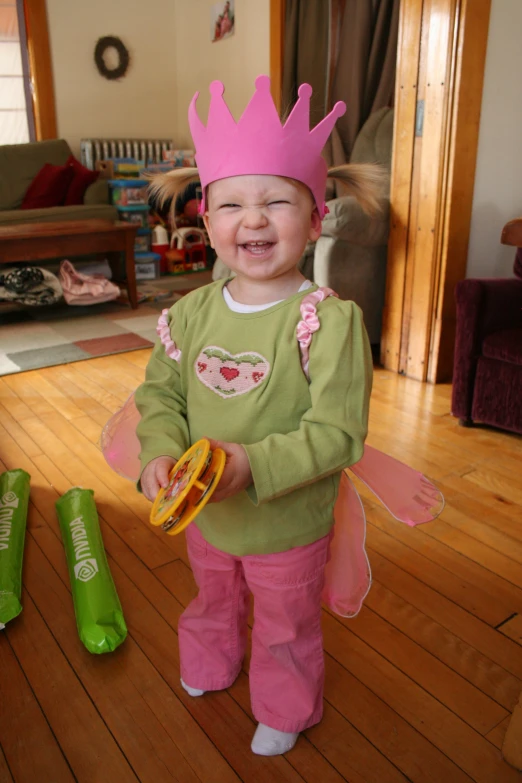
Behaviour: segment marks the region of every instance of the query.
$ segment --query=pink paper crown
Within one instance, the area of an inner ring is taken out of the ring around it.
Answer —
[[[234,176],[253,174],[266,174],[293,178],[307,185],[313,195],[321,218],[326,214],[325,197],[327,166],[320,154],[338,118],[346,112],[345,102],[337,102],[330,113],[310,132],[310,99],[313,91],[309,84],[302,84],[298,89],[299,98],[283,127],[270,92],[270,77],[260,75],[255,82],[256,90],[237,124],[223,98],[224,86],[220,81],[213,81],[210,86],[211,99],[206,128],[198,116],[196,104],[199,93],[195,93],[189,107],[188,116],[190,128],[196,151],[196,161],[204,196],[199,211],[205,212],[205,188],[214,181]]]

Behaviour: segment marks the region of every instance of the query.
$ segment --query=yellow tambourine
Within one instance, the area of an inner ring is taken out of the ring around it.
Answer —
[[[181,458],[171,470],[167,487],[160,490],[153,504],[150,515],[151,525],[159,526],[170,535],[178,534],[189,525],[210,499],[220,480],[225,466],[226,456],[224,451],[218,448],[211,452],[209,440],[201,439],[194,444]]]

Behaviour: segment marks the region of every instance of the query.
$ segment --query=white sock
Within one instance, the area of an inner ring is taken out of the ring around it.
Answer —
[[[187,685],[183,680],[184,679],[180,679],[181,684],[182,686],[189,695],[193,697],[198,697],[203,695],[206,691],[199,689],[193,688]]]
[[[272,756],[284,754],[293,748],[300,733],[283,732],[259,723],[253,738],[251,746],[253,753],[264,756]]]

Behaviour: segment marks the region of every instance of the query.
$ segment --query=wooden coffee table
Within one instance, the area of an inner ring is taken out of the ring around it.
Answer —
[[[98,219],[89,220],[17,224],[0,226],[0,263],[11,263],[43,260],[52,258],[82,256],[91,253],[106,253],[111,268],[114,282],[127,288],[129,302],[132,310],[138,307],[134,256],[134,239],[137,228],[135,224]],[[123,252],[125,263],[125,279],[121,274],[121,256]]]

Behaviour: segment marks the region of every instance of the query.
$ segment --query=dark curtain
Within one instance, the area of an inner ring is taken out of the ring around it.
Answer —
[[[346,0],[339,33],[339,48],[331,94],[331,104],[343,99],[347,105],[347,113],[337,121],[336,128],[341,142],[344,160],[333,160],[337,164],[346,162],[349,158],[358,133],[371,113],[379,109],[393,104],[399,17],[399,0]]]
[[[311,104],[311,126],[317,124],[324,116],[327,109],[328,98],[327,93],[327,72],[329,52],[329,31],[330,19],[328,11],[329,2],[324,0],[286,0],[282,99],[281,114],[286,119],[297,98],[297,88],[303,83],[310,83],[313,89]]]
[[[371,113],[383,107],[393,105],[400,0],[286,0],[285,50],[283,69],[283,109],[287,112],[297,97],[297,86],[304,82],[310,83],[314,89],[311,125],[316,125],[337,100],[345,100],[348,112],[338,121],[325,155],[329,163],[337,165],[348,161],[357,135]]]

